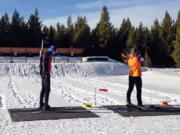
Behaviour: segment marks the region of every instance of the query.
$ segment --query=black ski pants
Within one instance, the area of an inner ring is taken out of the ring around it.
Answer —
[[[138,105],[142,105],[142,100],[141,96],[142,90],[142,81],[141,77],[135,77],[129,76],[129,87],[127,93],[127,103],[131,103],[131,94],[133,90],[134,86],[135,85],[136,85],[137,93],[137,99]]]
[[[44,106],[42,105],[47,106],[48,106],[49,97],[50,91],[50,74],[43,74],[41,75],[42,83],[42,88],[40,94],[40,106]]]

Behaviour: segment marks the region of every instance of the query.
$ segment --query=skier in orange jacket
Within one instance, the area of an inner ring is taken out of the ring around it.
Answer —
[[[141,57],[137,55],[137,50],[134,48],[132,48],[129,56],[127,56],[123,54],[121,54],[121,57],[125,63],[127,63],[129,67],[129,87],[127,93],[127,106],[128,106],[132,105],[131,100],[131,94],[133,90],[134,86],[135,85],[136,85],[137,93],[137,98],[138,106],[142,106],[142,100],[141,96],[142,90],[142,82],[141,75],[142,77],[141,68],[141,62],[143,61],[143,57],[142,59]]]

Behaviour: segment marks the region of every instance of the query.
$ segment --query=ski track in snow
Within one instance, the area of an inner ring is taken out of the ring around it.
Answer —
[[[88,95],[87,92],[83,89],[81,89],[68,83],[61,81],[59,83],[59,89],[61,90],[61,94],[59,91],[56,91],[57,93],[61,95],[71,103],[79,103],[84,104],[82,103],[89,102],[94,103],[94,91],[92,92],[88,92]],[[97,97],[98,100],[97,101],[101,102],[103,104],[115,104],[116,101],[112,101],[114,100],[110,98],[104,94],[105,95],[102,95],[98,94]],[[53,89],[56,89],[52,87],[52,92],[53,91],[54,91]]]
[[[31,93],[27,94],[27,91],[21,90],[23,89],[17,84],[22,82],[18,82],[14,79],[13,78],[13,77],[9,77],[9,81],[8,88],[12,93],[14,97],[19,103],[20,104],[25,108],[32,107],[37,107],[38,99],[31,94],[29,94]]]
[[[101,99],[102,103],[109,104],[108,102],[109,100],[110,104],[124,104],[124,99],[121,97],[125,97],[126,95],[127,90],[128,86],[123,84],[116,84],[118,83],[113,84],[113,83],[97,79],[83,78],[81,79],[80,77],[77,81],[75,78],[72,78],[68,80],[72,80],[76,82],[76,83],[80,83],[79,85],[85,84],[84,85],[88,86],[88,85],[92,87],[92,89],[95,89],[95,85],[100,88],[103,87],[108,88],[109,90],[109,92],[104,94],[98,93],[97,99]],[[178,96],[174,94],[170,94],[156,91],[157,90],[152,90],[143,88],[143,92],[142,97],[146,104],[159,103],[160,100],[170,100],[171,102],[171,104],[179,104],[180,99],[179,96]],[[94,99],[93,98],[94,91],[93,91],[86,93],[87,92],[83,89],[81,89],[72,85],[70,85],[71,83],[60,82],[64,84],[59,84],[65,87],[69,87],[67,91],[72,91],[71,94],[70,93],[66,95],[72,95],[74,92],[73,91],[84,93],[86,95],[92,95],[86,98],[91,102],[93,102]],[[136,94],[134,93],[132,93],[132,97],[135,98],[136,98]],[[81,98],[78,96],[83,94],[78,94],[79,95],[75,97]],[[108,97],[110,97],[117,97],[114,99]],[[104,85],[99,85],[102,84]],[[104,102],[103,100],[104,98]],[[102,96],[99,96],[100,95]],[[109,96],[106,96],[107,95]]]
[[[167,93],[163,92],[160,92],[156,90],[150,89],[142,88],[142,98],[146,99],[144,100],[146,101],[150,101],[150,103],[156,103],[160,100],[158,99],[164,100],[162,99],[168,100],[172,102],[172,104],[179,104],[180,102],[180,97],[178,95],[174,94]],[[126,93],[128,88],[128,85],[126,85],[118,83],[112,83],[107,81],[91,78],[84,81],[83,81],[84,79],[80,80],[84,82],[84,83],[88,82],[88,84],[91,83],[92,85],[95,84],[100,87],[110,88],[110,92],[115,93],[119,94],[117,95],[121,95],[125,96]],[[132,93],[132,96],[134,96],[136,95]],[[99,85],[102,84],[104,85]],[[152,97],[154,98],[149,98]]]

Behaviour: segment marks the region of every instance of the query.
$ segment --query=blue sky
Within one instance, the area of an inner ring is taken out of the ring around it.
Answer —
[[[57,21],[63,24],[66,24],[67,16],[71,15],[75,23],[77,16],[87,16],[88,24],[93,28],[95,27],[100,17],[101,10],[103,5],[106,5],[110,13],[111,21],[115,27],[119,27],[121,23],[123,18],[130,17],[131,21],[134,26],[138,26],[141,21],[145,26],[150,27],[153,23],[153,22],[157,17],[161,22],[167,9],[173,19],[176,19],[178,11],[180,10],[180,0],[0,0],[0,16],[2,16],[6,11],[10,17],[16,8],[20,14],[27,20],[29,18],[30,14],[34,12],[36,7],[39,11],[40,20],[41,19],[45,25],[56,25]]]

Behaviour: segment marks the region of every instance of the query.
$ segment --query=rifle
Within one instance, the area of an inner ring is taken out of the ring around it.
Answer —
[[[43,59],[43,52],[44,54],[43,45],[43,38],[42,41],[39,57],[40,57],[40,75],[42,72],[42,70],[44,67],[42,63]]]
[[[40,51],[40,55],[39,56],[41,57],[43,53],[43,46],[44,46],[43,42],[44,42],[42,38],[42,42]]]

